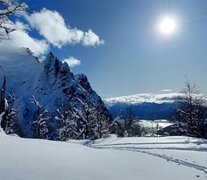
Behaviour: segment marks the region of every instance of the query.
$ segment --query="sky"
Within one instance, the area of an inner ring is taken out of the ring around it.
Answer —
[[[191,82],[195,82],[203,94],[207,95],[207,39],[205,38],[207,34],[207,0],[106,0],[102,1],[92,0],[72,0],[68,1],[64,0],[25,0],[29,7],[29,13],[22,18],[22,24],[15,23],[19,26],[23,26],[25,32],[34,39],[30,39],[31,48],[38,53],[42,55],[49,50],[53,52],[59,59],[69,63],[73,72],[86,74],[93,88],[101,97],[105,98],[142,93],[159,93],[162,91],[179,91],[183,88],[185,79],[188,78]],[[165,35],[160,32],[158,26],[161,20],[166,17],[171,17],[175,20],[176,28],[174,32],[169,35]],[[53,21],[62,21],[54,26]],[[25,24],[29,24],[29,29]],[[20,37],[18,34],[14,37]]]

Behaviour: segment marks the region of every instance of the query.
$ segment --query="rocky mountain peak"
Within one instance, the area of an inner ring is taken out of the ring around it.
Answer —
[[[6,52],[8,56],[0,55],[0,63],[4,69],[7,79],[7,85],[6,96],[9,96],[9,94],[14,93],[16,97],[14,105],[17,110],[18,108],[18,123],[21,128],[22,136],[27,137],[33,137],[32,125],[36,117],[37,110],[34,105],[34,102],[31,102],[31,98],[35,97],[38,102],[44,110],[47,110],[49,118],[47,123],[50,127],[51,131],[50,133],[52,138],[55,138],[56,131],[60,127],[56,118],[58,114],[57,109],[61,111],[65,110],[73,112],[75,118],[79,128],[83,130],[89,121],[94,122],[101,118],[105,123],[109,123],[112,121],[112,117],[106,108],[102,100],[91,87],[86,76],[82,74],[74,75],[70,70],[68,64],[60,61],[50,52],[47,57],[43,62],[37,61],[35,57],[25,49],[16,49],[11,53]],[[94,134],[92,132],[87,138],[93,138]]]

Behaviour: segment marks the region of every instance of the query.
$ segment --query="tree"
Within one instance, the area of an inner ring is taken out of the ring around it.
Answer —
[[[21,134],[18,122],[17,109],[14,108],[15,99],[15,94],[9,94],[8,98],[7,99],[7,106],[5,110],[5,113],[3,121],[2,119],[3,128],[7,135],[8,134],[15,134],[13,133],[20,135],[21,135]]]
[[[5,116],[6,100],[6,96],[5,98],[6,94],[5,96],[6,90],[6,77],[3,69],[1,65],[0,67],[1,72],[2,70],[3,76],[3,82],[0,93],[0,106],[1,122],[1,127],[4,128],[5,126],[5,122],[4,119],[5,121]]]
[[[6,84],[6,77],[4,76],[3,82],[0,94],[0,113],[6,112],[5,111],[5,105],[6,107],[5,102],[5,98]]]
[[[82,107],[76,108],[78,107],[74,107],[68,102],[64,102],[64,103],[61,110],[57,109],[57,116],[54,118],[59,121],[60,127],[58,134],[59,134],[59,139],[63,141],[69,139],[95,139],[102,138],[105,134],[109,133],[109,127],[110,125],[108,117],[105,116],[104,111],[107,110],[102,107],[97,107],[92,104],[90,104],[84,103]]]
[[[106,117],[104,114],[105,108],[99,107],[97,107],[96,110],[95,116],[96,122],[96,126],[94,130],[95,130],[95,137],[99,139],[100,138],[101,138],[105,135],[110,133],[110,127],[111,123],[109,117]]]
[[[202,128],[205,122],[207,116],[206,111],[206,101],[200,93],[196,85],[193,84],[186,80],[185,84],[185,88],[182,91],[183,96],[177,100],[177,105],[176,120],[180,125],[183,131],[184,135],[188,135],[198,137],[203,137],[203,133]]]
[[[2,121],[2,117],[4,116],[4,112],[0,114],[0,124]]]
[[[34,122],[33,120],[33,136],[37,138],[48,139],[49,137],[49,130],[48,121],[50,118],[48,115],[48,111],[43,109],[42,105],[38,102],[34,96],[31,98],[31,102],[35,105],[36,109],[36,117]]]
[[[15,30],[15,29],[12,24],[12,23],[9,18],[11,16],[20,11],[25,11],[27,9],[27,5],[24,3],[18,3],[17,1],[13,0],[0,0],[0,40],[7,39],[9,33]]]
[[[114,130],[117,135],[121,137],[126,137],[141,136],[142,132],[142,129],[139,124],[138,119],[138,118],[134,116],[132,109],[132,105],[130,104],[126,110],[125,115],[120,115],[116,118],[115,119],[113,125],[115,130]]]
[[[124,126],[125,136],[129,137],[136,136],[141,136],[141,128],[138,122],[138,118],[133,114],[132,107],[131,103],[130,103],[128,108],[126,112],[126,117],[124,119]]]
[[[77,115],[75,111],[70,108],[68,110],[64,110],[60,111],[58,108],[57,111],[58,115],[54,118],[59,121],[60,125],[60,127],[58,133],[58,139],[62,141],[63,141],[67,140],[71,138],[72,139],[76,139],[79,135],[76,116]]]

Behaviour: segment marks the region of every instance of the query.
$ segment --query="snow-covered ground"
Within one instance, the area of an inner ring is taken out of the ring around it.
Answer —
[[[94,142],[90,141],[80,141],[58,142],[44,140],[30,139],[22,139],[15,136],[7,136],[1,130],[0,135],[0,179],[5,180],[80,180],[138,180],[187,180],[207,180],[207,145],[205,140],[182,137],[145,138],[118,138],[114,135],[98,140]]]
[[[157,131],[162,129],[168,126],[172,125],[172,124],[169,120],[161,119],[159,120],[138,120],[137,122],[140,126],[144,128],[144,133],[146,133],[141,135],[143,136],[156,136],[156,133]]]
[[[139,124],[144,127],[147,128],[156,128],[157,125],[159,128],[160,130],[160,128],[164,128],[170,125],[171,125],[173,124],[168,121],[168,120],[163,119],[159,120],[139,120]]]

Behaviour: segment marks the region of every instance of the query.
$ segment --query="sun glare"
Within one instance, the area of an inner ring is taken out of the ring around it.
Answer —
[[[176,25],[175,20],[171,18],[167,17],[167,18],[162,19],[159,26],[160,32],[164,34],[172,34],[170,33],[174,32]]]

